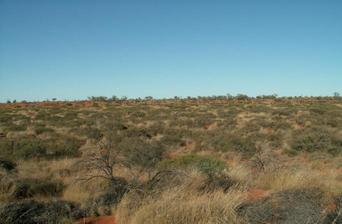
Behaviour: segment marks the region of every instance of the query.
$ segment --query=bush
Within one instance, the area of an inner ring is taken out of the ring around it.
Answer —
[[[125,137],[132,138],[136,138],[138,137],[150,139],[153,137],[153,134],[148,132],[146,129],[136,128],[129,128],[122,133]]]
[[[45,197],[54,196],[59,196],[63,193],[64,187],[63,183],[59,181],[55,181],[43,179],[38,179],[27,178],[23,179],[19,179],[15,185],[15,188],[11,196],[15,199],[21,199],[30,198],[36,196],[41,196]]]
[[[181,136],[173,135],[165,135],[161,138],[160,142],[167,147],[173,147],[178,146],[180,145],[182,141],[182,137]]]
[[[35,128],[35,133],[38,135],[44,133],[50,133],[54,132],[54,129],[43,126],[38,126],[36,127]]]
[[[16,163],[13,162],[13,161],[6,159],[0,158],[0,168],[1,168],[8,172],[12,171],[16,169]]]
[[[342,140],[339,139],[335,137],[333,133],[328,132],[327,130],[321,129],[310,129],[303,132],[299,132],[294,134],[294,139],[292,143],[292,150],[294,153],[299,152],[326,152],[335,155],[340,154],[342,151]]]
[[[209,137],[204,143],[206,147],[212,148],[218,151],[226,152],[229,151],[235,151],[247,156],[251,156],[252,155],[256,152],[256,148],[255,143],[250,137],[241,137],[236,134],[217,133],[217,135],[215,131],[215,135]]]
[[[8,125],[5,129],[5,131],[26,131],[27,127],[26,125],[19,125],[15,124],[12,124]]]
[[[86,136],[91,139],[93,139],[97,141],[99,141],[103,136],[102,132],[99,129],[95,128],[89,128],[87,129],[86,130],[86,134],[87,132]]]
[[[192,168],[190,167],[197,169],[203,173],[209,175],[213,175],[221,173],[223,170],[227,168],[227,165],[223,161],[207,156],[198,155],[194,154],[190,154],[188,155],[182,156],[172,159],[167,159],[160,162],[157,167],[161,170],[166,169],[177,169]]]
[[[148,143],[145,141],[139,138],[126,138],[120,143],[119,143],[118,147],[122,148],[124,152],[126,162],[130,164],[132,166],[136,166],[144,169],[148,171],[152,170],[159,161],[162,160],[165,149],[159,144],[152,142],[153,143]]]
[[[73,220],[78,219],[84,216],[85,212],[81,210],[79,205],[71,202],[65,201],[38,202],[37,201],[27,200],[29,201],[23,200],[25,201],[13,202],[1,206],[0,211],[0,223],[5,224],[43,224],[50,223],[59,224],[72,223]]]
[[[321,217],[323,193],[319,189],[314,188],[308,189],[289,190],[272,194],[267,197],[241,206],[239,210],[240,215],[246,218],[249,223],[266,223],[289,224],[298,223],[315,224],[319,223]]]
[[[50,159],[66,157],[75,157],[80,156],[79,147],[81,146],[81,142],[78,140],[73,138],[57,139],[52,139],[42,140],[37,138],[29,137],[18,139],[8,140],[10,139],[0,139],[0,155],[4,158],[20,159],[43,158]]]
[[[68,111],[68,112],[64,114],[64,119],[67,120],[73,120],[78,118],[78,112],[76,111]]]
[[[144,118],[146,115],[147,114],[141,111],[136,111],[132,113],[131,112],[130,117],[134,119],[135,118]]]
[[[91,209],[97,214],[106,215],[110,215],[111,213],[111,208],[116,205],[120,202],[124,195],[128,190],[128,183],[125,179],[121,178],[116,178],[116,180],[109,183],[109,185],[105,192],[97,196]],[[104,212],[100,212],[101,209]]]

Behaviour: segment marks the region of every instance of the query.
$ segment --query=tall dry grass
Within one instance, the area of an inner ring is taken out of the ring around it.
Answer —
[[[142,194],[138,192],[131,192],[125,195],[123,199],[118,206],[115,212],[119,224],[140,224],[144,223],[157,224],[171,224],[175,223],[184,224],[191,224],[195,223],[202,224],[211,224],[230,223],[232,224],[243,223],[241,219],[237,216],[236,209],[245,199],[245,192],[236,187],[233,187],[225,193],[221,190],[205,193],[201,193],[197,190],[203,183],[203,177],[197,172],[193,172],[188,175],[189,180],[185,180],[183,184],[164,191],[157,194]]]
[[[265,189],[269,190],[273,192],[279,192],[287,190],[296,189],[304,189],[312,187],[320,188],[324,192],[328,195],[333,196],[338,196],[342,194],[342,174],[334,170],[329,169],[315,170],[307,168],[303,168],[295,170],[279,170],[275,172],[271,172],[262,174],[257,178],[253,181],[253,185],[257,188]]]
[[[192,223],[205,224],[210,224],[229,223],[233,224],[237,223],[241,223],[241,221],[238,217],[235,211],[237,207],[243,200],[243,195],[237,191],[232,191],[227,193],[219,192],[215,192],[201,195],[194,192],[184,192],[175,190],[173,191],[164,193],[161,198],[161,199],[149,201],[140,208],[134,216],[132,220],[132,224],[150,223],[153,224],[164,224],[179,223],[188,224]]]

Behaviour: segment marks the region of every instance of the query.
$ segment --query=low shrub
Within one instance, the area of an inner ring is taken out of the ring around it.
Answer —
[[[21,199],[30,198],[36,196],[48,197],[51,196],[59,196],[63,193],[64,187],[63,183],[59,181],[43,179],[38,179],[27,178],[23,179],[19,179],[15,184],[15,188],[13,192],[12,193],[12,198],[17,199]]]
[[[72,138],[68,138],[48,139],[44,140],[32,137],[25,137],[27,138],[13,139],[0,139],[0,156],[4,158],[20,159],[43,158],[50,159],[66,157],[75,157],[80,156],[79,147],[81,146],[81,142],[79,140]]]
[[[95,128],[89,128],[87,129],[86,130],[86,136],[91,139],[93,139],[97,141],[99,141],[103,136],[102,132],[99,129]]]
[[[209,175],[213,175],[221,173],[221,172],[227,168],[227,165],[222,161],[209,156],[205,156],[194,154],[190,154],[183,156],[177,157],[173,159],[166,159],[161,161],[157,166],[159,170],[168,169],[175,169],[194,168],[198,169],[200,171],[205,174]]]
[[[10,125],[5,128],[5,131],[9,132],[10,131],[26,131],[27,127],[26,125],[22,125],[12,124]]]
[[[127,129],[122,133],[125,137],[132,138],[140,137],[150,139],[153,137],[153,134],[149,132],[145,129],[141,128],[133,128],[131,127]]]
[[[85,213],[78,204],[71,202],[58,200],[49,202],[40,202],[32,200],[23,200],[25,201],[12,202],[5,204],[0,207],[0,223],[5,224],[42,224],[51,223],[58,224],[73,223],[73,221],[82,217],[86,214]]]
[[[183,141],[181,136],[173,135],[165,135],[161,138],[160,142],[166,147],[174,147],[179,146],[182,142]]]
[[[93,213],[103,215],[110,215],[112,207],[117,205],[121,200],[124,195],[128,190],[128,183],[125,179],[121,178],[117,178],[115,181],[111,181],[105,192],[96,197],[93,203],[92,208]]]
[[[125,157],[126,162],[130,164],[130,166],[134,166],[145,169],[147,171],[151,171],[159,161],[161,161],[163,157],[163,153],[165,152],[165,148],[161,145],[155,142],[147,142],[140,138],[126,138],[118,144],[118,147],[123,149]]]
[[[39,127],[35,127],[35,133],[38,135],[44,133],[50,133],[54,132],[54,129],[43,126],[37,126]]]
[[[272,194],[265,198],[250,202],[241,206],[238,213],[245,218],[250,223],[266,223],[289,224],[297,223],[316,224],[320,222],[321,218],[323,193],[319,189],[314,188],[310,189],[302,189],[288,190]]]
[[[241,137],[241,135],[230,133],[222,133],[224,132],[219,133],[215,132],[213,136],[207,136],[206,140],[203,142],[204,146],[203,147],[211,148],[215,150],[224,152],[231,151],[235,151],[240,153],[243,155],[247,156],[251,156],[256,152],[256,148],[255,143],[251,137]]]
[[[320,129],[316,128],[317,129],[310,129],[303,132],[298,132],[294,133],[294,139],[292,143],[292,150],[294,153],[301,152],[326,152],[335,155],[340,154],[342,151],[342,140],[338,138],[332,133],[324,129]]]
[[[1,168],[8,172],[13,171],[16,169],[16,163],[15,163],[12,161],[7,159],[1,158],[0,159],[0,168]]]

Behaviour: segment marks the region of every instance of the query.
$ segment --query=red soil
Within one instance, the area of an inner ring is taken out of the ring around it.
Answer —
[[[255,188],[257,189],[251,189],[248,193],[248,197],[247,195],[248,200],[253,201],[258,200],[258,199],[266,197],[269,193],[269,191],[267,190],[261,189]]]
[[[77,224],[116,224],[114,217],[115,216],[100,216],[98,217],[91,217],[83,218],[79,220],[78,220]]]

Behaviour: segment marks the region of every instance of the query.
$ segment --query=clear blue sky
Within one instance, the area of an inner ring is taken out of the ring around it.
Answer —
[[[55,97],[59,99],[80,99],[95,95],[139,97],[149,96],[160,97],[210,95],[219,95],[243,93],[253,95],[277,93],[279,95],[331,95],[335,91],[342,92],[342,0],[285,0],[185,1],[166,1],[160,0],[156,1],[56,0],[0,0],[0,101],[13,100],[43,100]]]

